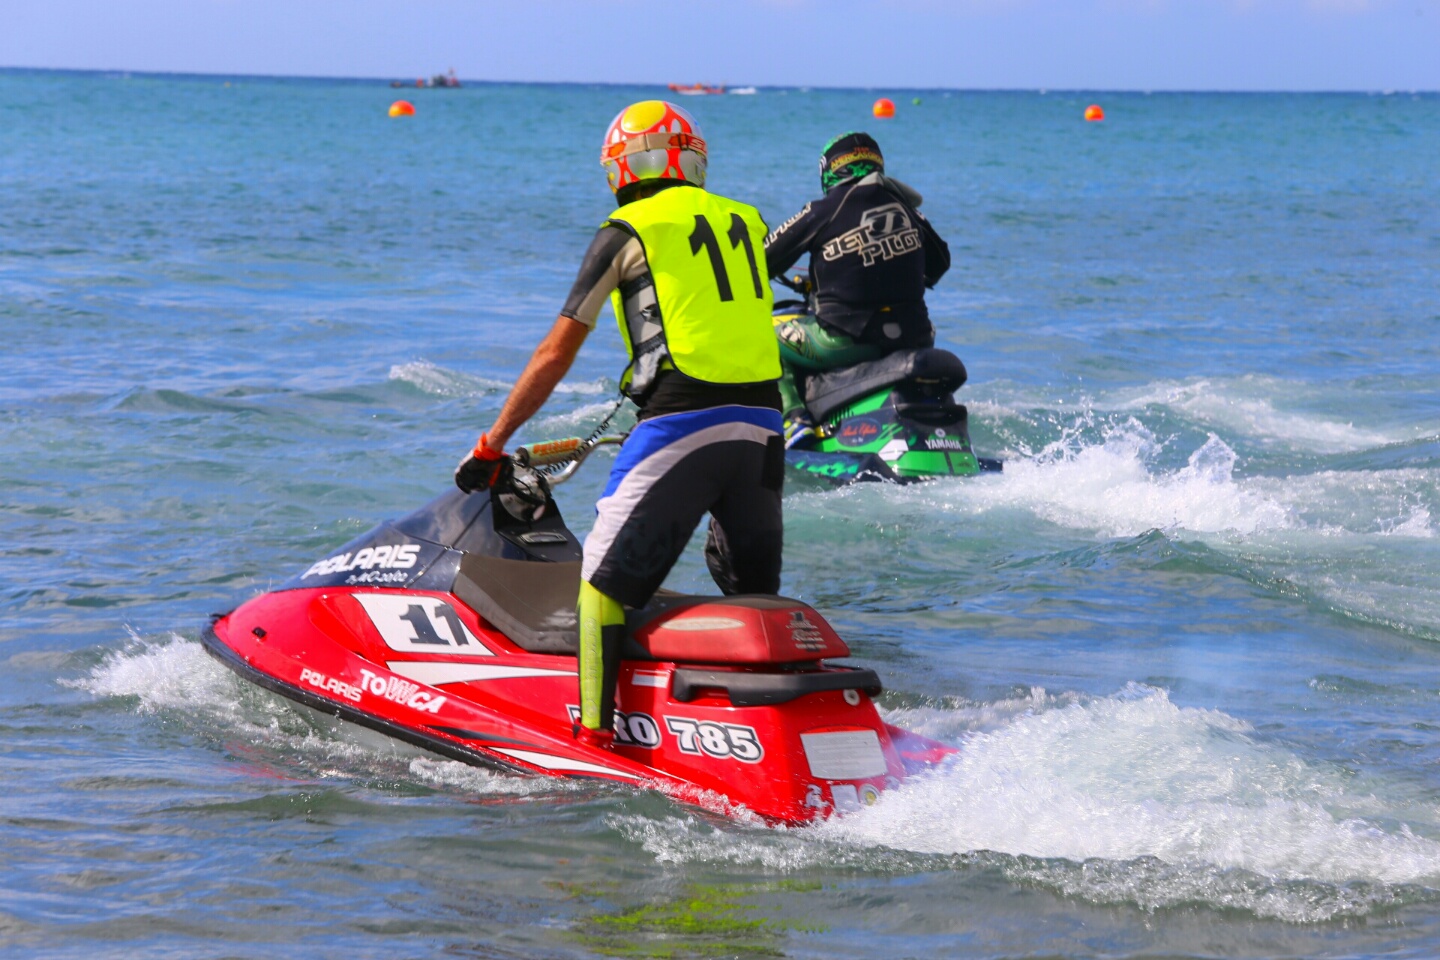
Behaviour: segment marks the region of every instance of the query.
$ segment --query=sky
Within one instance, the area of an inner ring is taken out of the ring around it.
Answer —
[[[1440,0],[794,0],[741,0],[661,3],[651,0],[44,0],[0,0],[0,66],[172,72],[413,78],[453,67],[462,79],[626,83],[703,82],[737,85],[890,88],[1141,90],[1440,90]]]

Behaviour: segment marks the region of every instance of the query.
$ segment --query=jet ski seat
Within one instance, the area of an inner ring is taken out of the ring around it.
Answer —
[[[454,594],[482,618],[527,652],[575,655],[578,649],[576,605],[579,589],[581,564],[577,561],[551,563],[526,560],[513,560],[469,553],[463,556],[453,588]]]
[[[694,596],[662,591],[645,607],[627,612],[627,634],[622,656],[627,659],[709,663],[794,663],[850,655],[847,645],[818,613],[801,601],[770,595],[744,595],[728,597]],[[580,562],[551,563],[466,554],[452,590],[457,597],[518,646],[530,653],[575,655],[579,647],[575,605],[580,583]]]
[[[920,348],[897,351],[877,359],[839,369],[811,375],[806,379],[804,393],[807,406],[812,416],[821,422],[846,405],[876,391],[900,382],[913,382],[918,393],[929,398],[949,397],[966,382],[968,375],[961,359],[950,351],[936,348]]]

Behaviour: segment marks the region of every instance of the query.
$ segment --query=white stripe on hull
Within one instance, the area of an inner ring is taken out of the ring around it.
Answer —
[[[638,781],[635,775],[587,762],[531,751],[506,748],[493,748],[498,752],[551,771],[586,772],[615,776]]]
[[[565,677],[574,677],[576,672],[555,669],[445,662],[421,661],[389,661],[385,664],[392,672],[411,680],[433,686],[474,681],[548,676]]]

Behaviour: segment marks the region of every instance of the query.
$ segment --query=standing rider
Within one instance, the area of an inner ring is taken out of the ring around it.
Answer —
[[[624,606],[641,607],[652,598],[706,512],[712,516],[706,554],[711,572],[725,594],[778,592],[782,545],[781,488],[785,461],[777,379],[781,374],[763,246],[766,227],[755,208],[704,191],[708,151],[699,127],[686,111],[665,101],[633,103],[613,120],[602,146],[601,161],[619,205],[591,241],[570,296],[507,398],[496,421],[456,470],[456,484],[467,492],[493,485],[509,471],[509,458],[501,451],[514,432],[541,407],[570,366],[610,296],[630,361],[621,377],[621,390],[640,407],[639,421],[619,452],[584,546],[578,607],[581,719],[575,735],[596,746],[612,742],[615,687],[624,628]]]
[[[765,239],[765,252],[772,276],[781,276],[804,254],[809,253],[809,286],[814,296],[817,315],[797,317],[775,325],[785,372],[780,383],[788,446],[814,436],[814,425],[796,383],[794,371],[817,372],[871,360],[899,349],[934,346],[934,331],[924,299],[925,289],[936,283],[950,267],[949,247],[918,210],[922,197],[907,185],[885,176],[883,156],[876,141],[866,133],[850,132],[828,142],[819,161],[823,198],[808,204]]]

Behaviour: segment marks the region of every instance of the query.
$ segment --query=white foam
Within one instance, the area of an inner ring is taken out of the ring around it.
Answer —
[[[842,863],[883,865],[888,851],[947,856],[994,852],[1006,874],[1101,902],[1127,901],[1149,907],[1197,900],[1299,922],[1364,911],[1395,896],[1394,884],[1440,885],[1440,844],[1405,827],[1383,827],[1395,814],[1371,791],[1351,793],[1341,772],[1308,764],[1283,747],[1260,741],[1246,723],[1216,711],[1176,707],[1162,690],[1133,684],[1114,697],[1055,700],[1041,693],[999,705],[964,707],[948,720],[941,711],[909,712],[930,727],[998,723],[993,729],[973,729],[961,739],[961,752],[940,768],[887,792],[875,806],[804,829],[720,831],[687,817],[617,819],[616,826],[662,862],[730,861],[786,871]],[[1388,885],[1373,895],[1358,896],[1345,886],[1356,882]]]
[[[902,503],[920,502],[937,511],[976,514],[1019,508],[1053,524],[1110,538],[1130,538],[1155,529],[1181,537],[1188,534],[1211,543],[1268,537],[1278,543],[1298,533],[1331,537],[1352,535],[1426,539],[1436,536],[1431,514],[1440,498],[1435,471],[1416,469],[1325,471],[1307,475],[1237,477],[1238,457],[1229,444],[1213,433],[1189,455],[1183,468],[1158,468],[1167,446],[1135,418],[1103,425],[1086,413],[1063,430],[1060,438],[1028,456],[1007,461],[1003,475],[897,489],[880,494]]]
[[[1194,533],[1250,535],[1260,531],[1287,528],[1293,524],[1290,507],[1273,496],[1248,490],[1233,479],[1237,456],[1225,442],[1213,434],[1189,458],[1185,467],[1168,472],[1152,472],[1148,464],[1157,455],[1161,445],[1141,423],[1129,418],[1123,423],[1103,428],[1103,441],[1097,444],[1081,441],[1078,429],[1070,431],[1030,459],[1007,461],[1004,474],[987,483],[975,484],[960,498],[947,491],[947,500],[975,512],[1019,507],[1060,526],[1091,530],[1107,537],[1134,537],[1152,529],[1189,531]]]
[[[966,400],[974,419],[999,423],[1013,416],[1031,420],[1037,416],[1088,417],[1096,415],[1136,415],[1155,408],[1167,409],[1199,426],[1239,439],[1324,454],[1362,451],[1414,440],[1421,434],[1416,428],[1365,426],[1304,408],[1334,404],[1334,390],[1260,375],[1247,375],[1239,377],[1157,381],[1134,387],[1120,388],[1100,395],[1062,396],[1036,394],[1033,387],[998,383],[986,384]]]
[[[233,708],[240,683],[233,673],[207,654],[199,643],[174,636],[167,643],[147,643],[132,632],[126,649],[110,654],[86,677],[63,682],[99,697],[137,697],[139,712],[150,713],[165,709],[184,710],[199,707],[210,709]]]
[[[1219,712],[1174,706],[1163,691],[1136,686],[1119,696],[1027,714],[992,732],[977,732],[964,739],[960,754],[941,770],[883,798],[877,808],[827,823],[819,830],[848,840],[938,854],[982,850],[1043,858],[1128,860],[1151,856],[1172,864],[1204,864],[1280,878],[1326,881],[1440,882],[1440,844],[1405,831],[1391,832],[1338,810],[1374,809],[1373,797],[1347,795],[1340,774],[1310,766],[1281,748],[1256,741],[1246,724]]]
[[[468,375],[444,368],[427,361],[421,360],[393,365],[389,372],[389,380],[407,383],[427,394],[444,397],[468,397],[481,396],[509,389],[509,382]]]
[[[133,697],[138,700],[137,711],[142,714],[169,713],[201,727],[219,729],[280,749],[295,751],[317,763],[364,761],[375,754],[362,744],[336,737],[315,729],[284,700],[245,683],[204,651],[202,644],[173,635],[165,642],[146,641],[133,634],[127,648],[108,655],[88,676],[66,683],[100,697]],[[322,766],[315,771],[319,776],[338,776],[342,773]]]
[[[409,772],[418,781],[446,789],[456,790],[467,794],[527,797],[578,789],[577,782],[542,776],[516,776],[483,769],[456,761],[416,757],[410,761]]]
[[[1360,427],[1318,414],[1285,411],[1276,407],[1276,399],[1295,392],[1297,386],[1272,378],[1253,375],[1229,380],[1202,379],[1180,383],[1162,382],[1149,385],[1132,396],[1119,396],[1116,409],[1135,410],[1154,405],[1168,407],[1204,424],[1268,442],[1277,442],[1322,453],[1342,453],[1375,448],[1409,439],[1409,435]]]
[[[246,683],[205,652],[201,643],[174,636],[163,642],[148,642],[133,635],[125,649],[110,654],[85,677],[63,682],[99,697],[135,697],[138,711],[143,714],[172,713],[205,728],[219,729],[279,751],[299,753],[315,775],[322,777],[352,777],[380,772],[393,777],[396,758],[408,763],[409,774],[426,785],[445,787],[475,794],[523,796],[566,789],[571,785],[552,778],[504,775],[437,758],[409,756],[416,751],[369,731],[343,726],[317,729],[286,700]],[[339,763],[341,770],[327,765]]]
[[[1435,530],[1432,524],[1430,511],[1423,507],[1415,507],[1408,517],[1385,526],[1380,532],[1383,536],[1405,537],[1425,539],[1434,538]]]
[[[567,433],[588,434],[616,407],[613,399],[607,399],[583,404],[574,409],[549,415],[531,422],[526,428],[526,435],[538,438],[552,438]],[[625,406],[615,417],[608,428],[609,432],[623,432],[633,426],[635,419],[633,407]]]
[[[1247,482],[1247,487],[1258,494],[1288,502],[1301,528],[1331,537],[1352,535],[1423,539],[1433,538],[1435,532],[1431,524],[1431,508],[1440,493],[1436,472],[1422,469],[1395,469],[1378,471],[1323,471],[1307,475],[1280,477],[1258,477]]]
[[[591,381],[563,381],[557,385],[556,391],[566,393],[581,395],[609,395],[618,399],[617,383],[610,379],[602,377]]]
[[[474,397],[509,391],[513,385],[510,381],[472,375],[448,369],[424,359],[391,365],[387,379],[406,383],[428,394],[444,397]],[[616,383],[606,378],[598,378],[592,381],[563,381],[555,386],[555,393],[586,396],[616,393]]]

